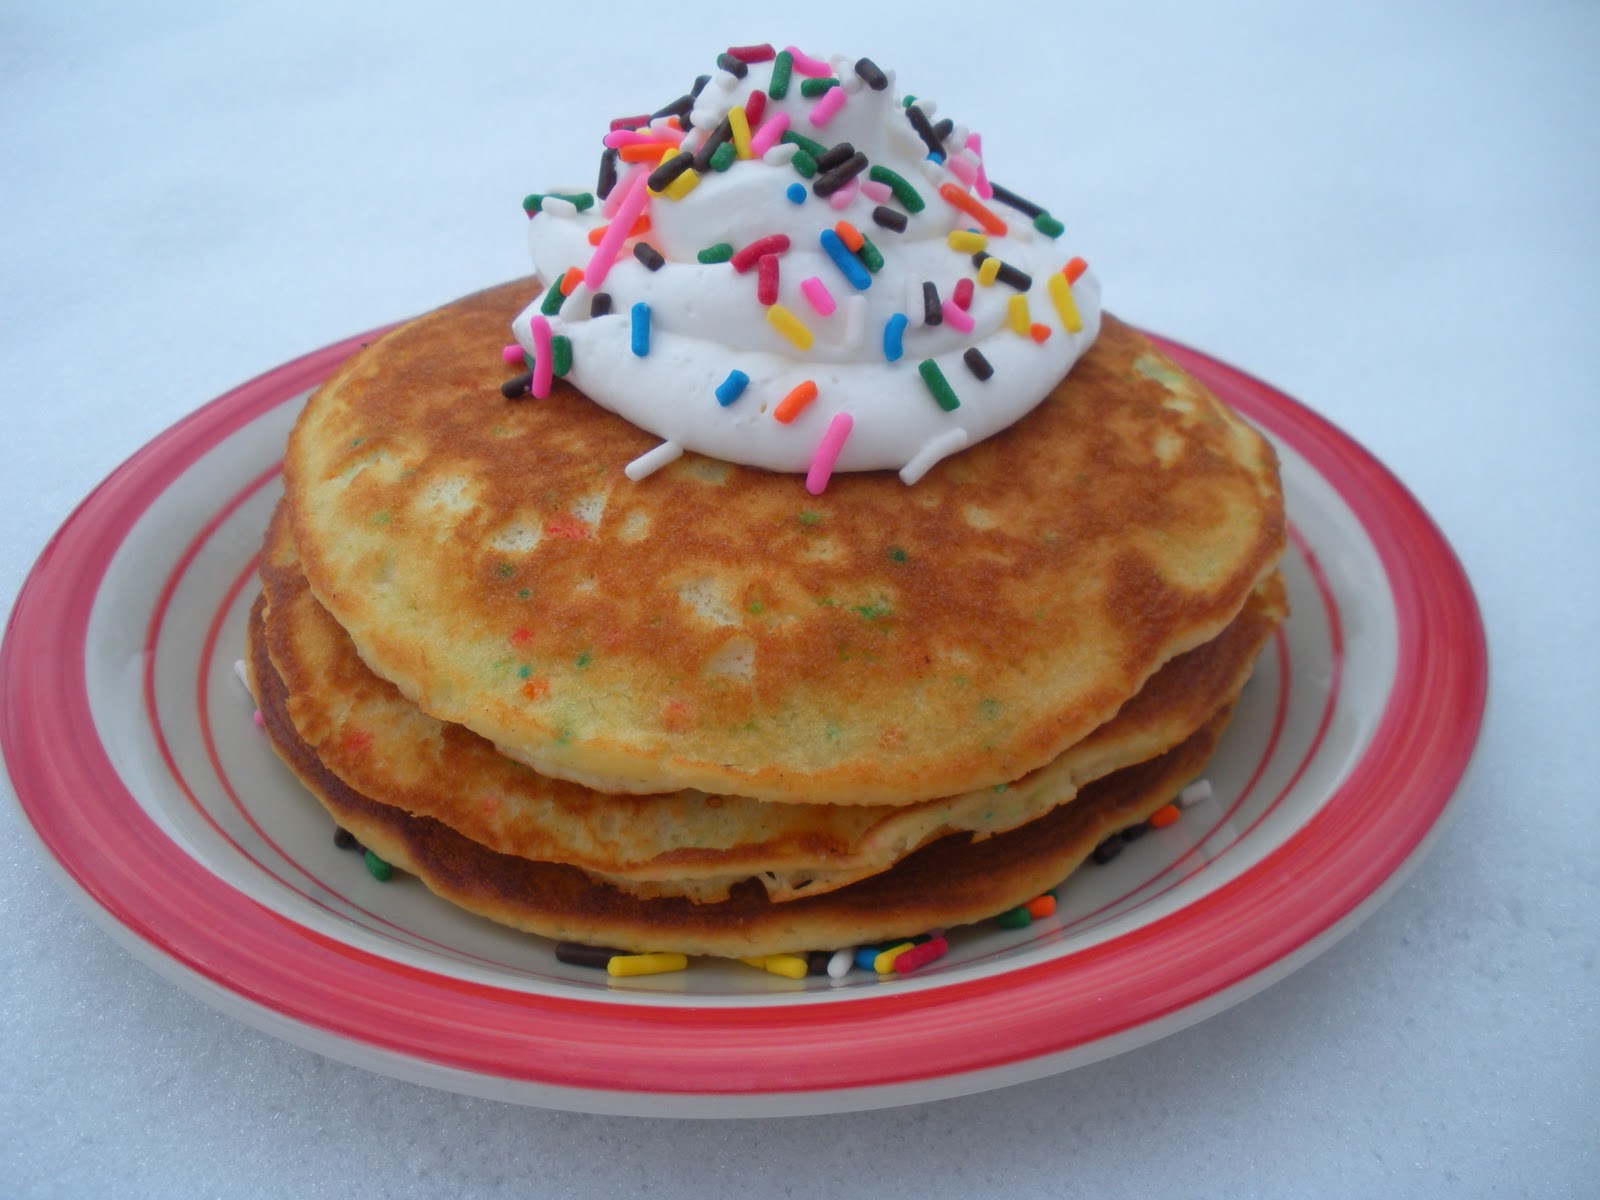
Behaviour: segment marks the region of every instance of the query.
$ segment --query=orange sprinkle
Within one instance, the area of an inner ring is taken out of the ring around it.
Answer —
[[[559,283],[559,290],[563,296],[570,296],[576,287],[583,279],[584,271],[575,266],[568,269],[563,275]]]
[[[530,700],[540,700],[549,695],[549,683],[547,678],[540,676],[528,679],[522,684],[521,693]]]
[[[676,148],[675,144],[667,141],[648,141],[623,146],[618,149],[619,158],[626,163],[647,162],[657,165],[662,157],[662,151],[675,152]]]
[[[790,423],[817,397],[818,389],[814,381],[807,379],[790,391],[778,404],[774,410],[774,417],[781,423]]]
[[[1034,919],[1040,919],[1052,915],[1056,909],[1056,898],[1047,894],[1043,894],[1030,901],[1024,906]]]
[[[1179,819],[1180,811],[1176,805],[1169,803],[1152,815],[1149,819],[1149,824],[1152,828],[1159,829],[1171,825]]]
[[[598,245],[609,226],[603,225],[590,230],[587,235],[587,239],[591,245]]]
[[[519,628],[510,635],[508,640],[512,645],[517,646],[523,645],[529,642],[532,638],[532,632],[524,628]]]
[[[1082,257],[1073,257],[1063,266],[1062,273],[1070,283],[1075,283],[1087,269],[1087,262]]]
[[[1051,330],[1049,326],[1041,323],[1033,323],[1029,330],[1029,336],[1037,343],[1043,344],[1051,335]]]
[[[836,233],[852,253],[860,251],[865,243],[865,237],[850,222],[841,220],[834,227]]]
[[[976,220],[986,233],[997,236],[1006,234],[1008,227],[1001,218],[954,183],[946,182],[940,186],[939,193],[947,202]]]

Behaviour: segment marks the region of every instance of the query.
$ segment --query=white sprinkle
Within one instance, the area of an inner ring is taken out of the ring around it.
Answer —
[[[831,957],[827,965],[827,975],[833,979],[841,979],[850,972],[853,966],[855,950],[852,946],[836,950]]]
[[[668,440],[630,462],[625,468],[625,474],[630,480],[637,481],[641,480],[674,461],[683,454],[684,446],[674,441]]]
[[[845,328],[844,345],[846,349],[858,349],[863,343],[865,333],[866,297],[858,293],[849,296],[845,303]]]
[[[929,158],[924,157],[919,163],[919,167],[926,178],[936,185],[946,181],[949,174],[941,163],[936,162]]]
[[[968,435],[965,429],[956,428],[931,438],[899,472],[902,482],[908,486],[916,483],[935,465],[944,458],[964,448],[968,442]]]
[[[547,195],[542,198],[540,205],[541,213],[555,217],[570,219],[576,217],[578,210],[573,202],[562,197]]]
[[[1200,779],[1190,784],[1181,790],[1177,798],[1180,808],[1187,809],[1211,799],[1213,794],[1212,786],[1208,779]]]
[[[946,145],[965,146],[970,132],[969,128],[960,124],[955,124],[952,129],[950,136],[944,140]]]
[[[829,62],[833,69],[834,76],[840,80],[840,85],[847,94],[856,94],[864,86],[864,82],[856,72],[852,63],[849,59],[843,56],[836,55],[829,58]]]
[[[768,149],[763,156],[762,160],[765,164],[773,166],[783,166],[788,164],[800,148],[796,143],[779,143]]]
[[[741,80],[731,72],[726,70],[719,70],[713,80],[724,93],[730,93],[740,86]]]
[[[937,110],[937,102],[925,97],[918,97],[915,102],[917,107],[931,120],[934,116]]]

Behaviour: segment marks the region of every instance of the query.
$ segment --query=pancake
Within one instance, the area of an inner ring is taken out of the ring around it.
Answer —
[[[1082,783],[1170,749],[1235,700],[1284,608],[1281,579],[1271,575],[1220,636],[1166,663],[1111,721],[1037,771],[1004,786],[905,806],[782,804],[689,791],[647,796],[603,793],[545,776],[501,755],[485,738],[427,716],[364,665],[347,635],[314,598],[300,571],[286,514],[280,506],[268,531],[262,561],[267,647],[287,691],[286,713],[323,767],[358,792],[415,815],[432,817],[473,841],[504,854],[575,865],[632,893],[685,895],[701,901],[725,898],[734,885],[755,876],[773,901],[828,891],[884,870],[922,844],[957,830],[985,836],[1024,824],[1074,796]]]
[[[682,898],[639,899],[572,867],[493,852],[430,817],[418,817],[358,793],[322,765],[313,749],[299,737],[286,711],[287,693],[268,655],[259,599],[251,620],[249,665],[265,728],[275,748],[336,822],[386,861],[416,876],[440,898],[499,923],[547,937],[640,952],[669,949],[686,953],[739,957],[867,944],[981,920],[1025,902],[1064,879],[1105,837],[1146,819],[1204,767],[1229,716],[1225,710],[1165,755],[1113,773],[1087,786],[1076,800],[1014,830],[978,841],[960,834],[940,838],[879,875],[828,893],[774,904],[756,882],[748,881],[719,903],[697,904]]]
[[[911,488],[886,471],[836,476],[821,497],[808,496],[796,478],[688,455],[644,481],[630,482],[620,469],[655,440],[559,381],[547,400],[505,400],[499,391],[508,323],[533,291],[525,281],[468,297],[396,330],[353,358],[314,395],[291,438],[284,472],[295,537],[308,583],[371,667],[429,715],[470,728],[542,773],[611,792],[669,792],[688,787],[779,802],[903,805],[1004,784],[1044,766],[1112,717],[1165,661],[1219,635],[1274,566],[1285,541],[1274,453],[1260,437],[1129,327],[1108,317],[1094,346],[1039,408],[1010,428],[941,463]]]

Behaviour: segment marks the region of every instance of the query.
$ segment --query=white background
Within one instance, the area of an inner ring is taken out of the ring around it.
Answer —
[[[0,809],[0,1194],[30,1196],[843,1196],[1596,1195],[1600,1052],[1597,586],[1600,283],[1600,8],[1590,3],[1188,3],[921,6],[811,3],[778,20],[736,5],[14,3],[0,9],[0,599],[7,611],[34,557],[81,496],[143,442],[209,398],[294,356],[525,271],[520,197],[554,183],[590,180],[606,118],[670,101],[728,44],[766,40],[871,56],[982,135],[993,176],[1052,207],[1101,276],[1112,311],[1246,368],[1322,411],[1406,480],[1456,546],[1480,595],[1493,656],[1490,709],[1474,772],[1434,853],[1384,909],[1324,957],[1228,1013],[1142,1049],[1065,1075],[975,1097],[861,1115],[723,1123],[574,1116],[461,1098],[340,1066],[227,1020],[134,963],[53,883],[13,808]]]

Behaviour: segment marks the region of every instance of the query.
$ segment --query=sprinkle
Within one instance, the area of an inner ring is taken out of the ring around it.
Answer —
[[[855,72],[872,90],[881,91],[887,88],[889,81],[884,72],[869,58],[861,58],[854,65]]]
[[[976,161],[964,150],[947,158],[944,165],[967,187],[974,187],[977,179],[977,168]]]
[[[729,260],[736,272],[745,273],[755,266],[764,255],[782,253],[788,250],[791,244],[788,236],[783,234],[773,234],[758,239],[749,243],[737,252],[732,254]]]
[[[664,130],[644,132],[633,130],[618,130],[607,134],[603,140],[605,147],[613,149],[634,146],[654,147],[659,150],[663,144],[680,144],[684,135],[676,130]]]
[[[1176,822],[1180,817],[1180,809],[1175,805],[1170,803],[1157,810],[1149,819],[1149,825],[1154,829],[1164,828]]]
[[[1042,344],[1049,339],[1051,335],[1051,331],[1050,327],[1041,323],[1033,323],[1029,330],[1029,336],[1037,343]]]
[[[386,882],[392,877],[393,869],[391,865],[369,849],[364,852],[363,859],[367,870],[374,879],[380,882]]]
[[[839,86],[840,81],[837,77],[828,76],[824,77],[810,78],[803,80],[800,86],[800,92],[803,97],[814,99],[820,97],[829,90]]]
[[[939,186],[939,194],[951,205],[975,219],[986,232],[996,236],[1003,236],[1007,231],[1007,226],[995,213],[953,183],[947,182]]]
[[[520,363],[523,359],[524,351],[519,343],[512,343],[502,347],[502,361],[508,365]]]
[[[883,256],[870,238],[863,238],[863,244],[858,254],[863,264],[869,272],[876,273],[882,269],[885,264]]]
[[[633,246],[633,253],[636,259],[652,272],[659,270],[665,263],[663,256],[652,246],[648,242],[640,241]]]
[[[1113,835],[1098,844],[1090,856],[1094,862],[1101,865],[1109,862],[1120,853],[1125,843],[1119,835]]]
[[[817,312],[824,317],[831,315],[837,307],[835,300],[821,279],[815,276],[802,281],[800,285],[801,293]]]
[[[852,252],[859,251],[865,243],[864,237],[850,222],[841,220],[835,224],[834,231],[847,248]]]
[[[670,154],[677,148],[674,142],[652,138],[621,146],[618,150],[619,159],[626,163],[637,164],[663,161],[665,154]]]
[[[1019,906],[997,915],[994,920],[998,926],[1004,929],[1016,929],[1025,928],[1031,924],[1033,919],[1031,912],[1025,907]]]
[[[691,92],[681,96],[651,114],[651,125],[653,129],[658,128],[658,122],[662,122],[666,118],[674,117],[680,120],[687,118],[693,108],[697,93]]]
[[[614,977],[630,977],[668,973],[685,970],[688,964],[686,955],[679,953],[651,953],[647,954],[623,954],[613,956],[606,964],[607,975]]]
[[[811,189],[819,196],[828,196],[837,191],[847,183],[852,181],[868,167],[868,159],[864,152],[856,151],[837,165],[829,167],[819,158],[818,167],[825,172],[817,178]]]
[[[528,371],[509,378],[502,382],[500,389],[503,396],[508,399],[514,399],[527,393],[532,379],[532,372]]]
[[[624,469],[625,476],[633,481],[639,481],[679,458],[683,453],[683,446],[675,441],[667,440],[628,463]]]
[[[767,308],[767,320],[785,337],[800,350],[809,350],[813,344],[814,338],[812,331],[782,304],[774,303]]]
[[[559,942],[555,949],[555,955],[558,961],[570,965],[598,968],[605,968],[611,958],[624,953],[615,949],[591,946],[569,942]]]
[[[1010,329],[1021,336],[1028,336],[1031,319],[1027,297],[1023,294],[1013,295],[1008,301],[1007,310],[1007,322]]]
[[[980,199],[988,200],[994,197],[994,190],[987,177],[986,172],[982,159],[982,148],[980,135],[972,132],[965,140],[966,149],[971,152],[977,164],[977,176],[974,185],[974,190]]]
[[[535,398],[542,399],[549,395],[553,373],[553,366],[551,350],[551,328],[548,320],[543,315],[535,315],[530,320],[530,336],[534,346],[534,362],[530,382],[530,392]]]
[[[908,220],[905,215],[884,205],[877,205],[872,212],[872,216],[875,223],[894,232],[902,232],[907,228]],[[866,185],[862,187],[865,192]]]
[[[554,335],[551,339],[551,366],[553,374],[558,377],[564,377],[570,372],[572,365],[572,344],[570,338],[563,335]]]
[[[650,334],[651,306],[646,302],[640,301],[632,305],[631,312],[631,349],[634,356],[645,357],[650,353]]]
[[[793,203],[797,205],[804,204],[808,194],[807,190],[803,184],[796,182],[790,184],[786,190],[786,196]]]
[[[827,197],[828,202],[831,208],[837,211],[842,211],[850,206],[859,191],[859,186],[856,178],[848,181],[840,188]]]
[[[766,119],[752,136],[750,143],[752,156],[764,158],[768,151],[778,144],[784,131],[788,128],[790,119],[787,113],[776,112]]]
[[[987,287],[993,285],[999,273],[1002,263],[997,257],[989,256],[983,262],[979,268],[978,277],[978,282]]]
[[[885,325],[883,337],[883,353],[886,360],[890,362],[898,361],[903,355],[903,336],[909,320],[904,313],[896,313],[889,318]]]
[[[637,128],[648,124],[650,118],[646,113],[635,116],[611,119],[608,130],[613,131]]]
[[[944,322],[963,334],[972,332],[975,327],[975,320],[953,298],[945,301],[942,311],[942,317]]]
[[[786,144],[793,144],[811,156],[815,163],[819,164],[824,157],[829,154],[829,148],[791,128],[781,135],[780,141]],[[849,143],[840,143],[831,149],[837,150],[839,145],[847,148],[837,161],[842,161],[854,152]]]
[[[887,185],[896,199],[911,213],[921,212],[925,206],[925,202],[919,192],[899,174],[886,167],[874,164],[868,171],[869,179]]]
[[[924,110],[915,103],[907,107],[905,111],[913,129],[929,151],[942,157],[943,151],[942,142]]]
[[[1062,273],[1069,283],[1075,283],[1084,273],[1087,269],[1087,263],[1080,257],[1073,257],[1062,269]]]
[[[696,170],[703,172],[710,169],[712,158],[722,145],[727,144],[732,137],[732,123],[730,118],[724,117],[722,121],[715,127],[695,153],[693,164]]]
[[[584,283],[593,291],[598,292],[617,256],[633,222],[641,215],[650,197],[646,176],[641,172],[635,172],[612,194],[624,193],[607,230],[585,270]]]
[[[719,68],[739,80],[744,79],[748,73],[748,65],[742,60],[729,53],[723,53],[717,57],[716,64]]]
[[[944,458],[965,448],[970,438],[965,429],[955,428],[936,436],[923,445],[916,454],[898,473],[902,481],[907,486],[914,485],[935,465]]]
[[[871,277],[859,260],[849,251],[837,233],[831,229],[823,229],[818,236],[822,247],[848,281],[858,290],[864,290],[871,286]]]
[[[741,963],[761,969],[773,974],[796,980],[804,978],[808,972],[807,960],[800,956],[789,954],[775,954],[764,956],[740,958]]]
[[[848,95],[843,88],[836,87],[829,90],[814,104],[808,115],[809,123],[816,128],[825,128],[847,101]]]
[[[808,152],[801,148],[790,159],[791,166],[804,177],[810,178],[818,172],[815,160]]]
[[[748,374],[736,369],[730,371],[729,375],[715,390],[715,395],[720,405],[726,407],[732,404],[743,394],[749,383]]]
[[[780,100],[786,97],[790,81],[793,62],[793,55],[787,49],[776,55],[768,91],[769,98]]]
[[[543,300],[540,307],[540,312],[546,316],[552,316],[557,314],[565,298],[560,289],[558,279],[556,284],[549,287],[544,294]]]
[[[756,63],[774,60],[775,54],[774,47],[770,44],[764,44],[733,47],[728,48],[727,54],[746,63]]]
[[[1013,265],[999,260],[993,259],[999,264],[995,272],[995,279],[1019,292],[1025,293],[1032,287],[1032,277]]]
[[[1177,798],[1177,802],[1181,808],[1187,809],[1211,799],[1213,794],[1212,784],[1206,779],[1201,779],[1188,785],[1181,790]]]
[[[1036,920],[1045,918],[1054,914],[1057,906],[1056,897],[1047,893],[1032,899],[1024,906],[1032,918]]]
[[[767,102],[767,97],[764,91],[755,91],[748,98],[744,107],[747,123],[752,130],[756,129],[761,123]]]
[[[341,827],[336,827],[333,838],[334,845],[341,850],[349,851],[359,848],[359,842],[349,831]]]
[[[731,244],[725,242],[713,244],[699,251],[696,259],[703,264],[716,264],[731,261],[735,250]]]
[[[912,949],[915,943],[908,941],[904,941],[878,953],[873,960],[872,969],[881,975],[893,973],[895,960],[901,955]]]
[[[720,173],[726,171],[737,158],[736,147],[730,142],[724,142],[711,156],[710,165],[713,170]]]
[[[941,936],[915,946],[901,954],[893,962],[893,971],[898,974],[907,974],[944,956],[949,950],[948,940]]]
[[[608,149],[602,154],[597,180],[596,192],[602,201],[609,196],[616,185],[618,176],[617,171],[618,156],[616,150]]]
[[[832,69],[828,64],[805,54],[796,47],[792,45],[786,48],[786,52],[791,56],[794,70],[801,75],[814,78],[828,75]]]
[[[849,413],[840,412],[835,414],[818,445],[808,469],[805,486],[810,495],[820,495],[825,490],[843,446],[853,427],[853,418]]]
[[[777,301],[779,292],[779,263],[777,255],[773,253],[762,254],[758,262],[758,279],[757,294],[758,302],[765,305],[771,305]]]
[[[857,947],[854,953],[854,965],[864,970],[872,970],[872,965],[878,954],[893,943],[884,943],[886,944]]]
[[[828,960],[826,972],[830,979],[842,979],[848,974],[854,964],[855,948],[851,947],[836,949]]]
[[[893,192],[886,184],[873,180],[869,177],[861,182],[860,189],[862,194],[876,204],[883,204],[893,197]]]
[[[952,411],[959,407],[959,400],[935,360],[930,358],[919,363],[918,370],[925,384],[935,400],[944,411]]]
[[[818,391],[816,383],[811,380],[805,380],[789,391],[773,410],[773,417],[781,423],[789,424],[816,398]]]
[[[1047,281],[1047,290],[1064,330],[1070,333],[1081,332],[1083,325],[1069,283],[1062,274],[1055,273],[1050,275]]]
[[[994,373],[993,367],[977,347],[972,347],[964,351],[963,360],[970,371],[979,381],[987,381]]]
[[[1138,840],[1152,828],[1147,820],[1127,827],[1121,831],[1120,835],[1125,842],[1132,842]]]
[[[850,159],[855,155],[856,151],[852,143],[848,141],[841,141],[818,152],[812,151],[816,158],[819,171],[827,172]]]
[[[1021,212],[1031,219],[1045,214],[1046,210],[1041,206],[1024,198],[999,184],[991,184],[993,198]]]
[[[924,317],[924,324],[931,327],[941,325],[943,321],[943,309],[936,285],[931,281],[922,283],[922,293]]]
[[[947,237],[947,243],[952,249],[965,254],[969,254],[986,249],[988,241],[987,235],[970,230],[956,230],[949,233]]]
[[[973,281],[969,278],[962,278],[956,284],[952,293],[952,299],[956,306],[964,311],[969,309],[974,295],[974,288]]]
[[[864,343],[865,331],[866,297],[856,294],[848,297],[845,303],[845,328],[844,345],[846,349],[853,350],[858,348]]]
[[[747,113],[744,108],[734,107],[728,115],[737,158],[747,160],[753,158],[750,140],[750,131]]]
[[[589,314],[591,318],[596,318],[610,315],[612,311],[612,298],[609,293],[601,292],[596,292],[591,301]]]
[[[1034,218],[1033,225],[1038,231],[1052,238],[1059,237],[1064,230],[1064,225],[1057,219],[1047,213],[1042,213]]]
[[[545,200],[559,200],[571,205],[574,211],[586,211],[594,205],[595,199],[594,194],[587,192],[579,193],[561,193],[533,194],[526,197],[523,202],[523,207],[530,217],[541,211],[548,211],[543,206]]]

